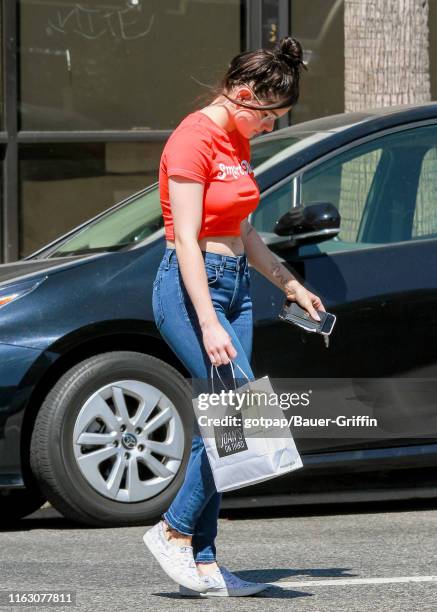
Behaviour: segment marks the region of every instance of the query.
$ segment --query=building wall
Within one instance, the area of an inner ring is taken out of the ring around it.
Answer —
[[[26,255],[126,196],[155,181],[162,147],[169,133],[196,104],[196,99],[205,89],[200,83],[212,84],[226,68],[229,58],[241,51],[241,0],[219,1],[142,1],[109,0],[77,3],[65,0],[20,0],[18,13],[19,51],[19,129],[24,131],[67,132],[63,143],[24,144],[19,151],[19,257]],[[101,132],[103,139],[107,130],[124,132],[125,142],[68,142],[69,134],[79,131]],[[132,133],[142,133],[146,142],[129,142]],[[154,132],[154,142],[147,140],[147,132]]]
[[[273,45],[281,31],[291,33],[303,43],[308,72],[303,71],[300,98],[289,119],[292,124],[344,111],[344,55],[343,0],[251,0],[249,5],[243,0],[84,0],[2,0],[2,42],[0,46],[2,78],[1,103],[2,131],[0,139],[4,157],[2,216],[2,261],[12,261],[27,255],[128,195],[155,181],[162,148],[170,133],[187,113],[204,105],[201,95],[222,76],[232,56],[260,41],[265,45]],[[430,0],[430,50],[432,98],[436,99],[437,87],[437,0]],[[249,34],[259,28],[259,37]]]

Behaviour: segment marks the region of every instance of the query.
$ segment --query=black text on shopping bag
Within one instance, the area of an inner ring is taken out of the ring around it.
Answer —
[[[244,432],[241,414],[233,417],[233,425],[214,426],[214,433],[217,451],[220,458],[247,450],[247,445]]]

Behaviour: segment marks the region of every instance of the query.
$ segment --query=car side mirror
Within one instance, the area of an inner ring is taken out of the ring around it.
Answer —
[[[340,229],[341,217],[336,207],[331,202],[313,202],[308,204],[304,204],[297,207],[293,207],[283,215],[280,218],[276,223],[273,231],[279,236],[287,236],[297,244],[302,244],[315,243],[331,239],[339,233]]]

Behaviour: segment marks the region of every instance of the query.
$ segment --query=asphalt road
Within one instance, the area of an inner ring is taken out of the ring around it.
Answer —
[[[251,612],[281,610],[329,612],[406,611],[437,610],[437,501],[407,503],[363,504],[312,508],[239,511],[228,511],[220,518],[217,542],[218,561],[244,578],[274,583],[269,589],[253,597],[243,598],[188,599],[179,597],[176,584],[163,573],[142,543],[142,535],[148,527],[112,528],[85,528],[67,521],[51,508],[46,508],[21,521],[18,527],[0,530],[1,566],[0,570],[2,610],[78,610],[107,611],[112,609],[148,611],[238,610]],[[6,592],[29,592],[72,591],[76,592],[76,606],[13,606],[6,604]]]

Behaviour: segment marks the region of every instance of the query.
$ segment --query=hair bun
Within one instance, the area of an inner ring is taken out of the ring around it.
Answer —
[[[280,60],[288,63],[294,67],[299,67],[300,64],[306,67],[303,61],[303,53],[301,45],[298,40],[292,37],[284,37],[278,41],[275,47],[274,52],[275,57]]]

